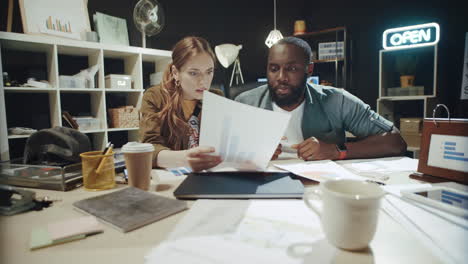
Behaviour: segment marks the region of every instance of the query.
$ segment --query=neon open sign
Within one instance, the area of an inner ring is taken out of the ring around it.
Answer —
[[[388,50],[395,49],[433,45],[438,43],[440,35],[440,26],[436,23],[428,23],[419,25],[396,28],[390,29],[385,30],[383,34],[383,47]]]

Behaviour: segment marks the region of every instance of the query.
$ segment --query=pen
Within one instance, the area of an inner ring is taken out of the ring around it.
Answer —
[[[106,146],[102,153],[104,156],[110,147],[111,147],[112,143],[109,141]]]
[[[103,157],[100,162],[96,170],[96,173],[99,174],[100,174],[103,166],[104,166],[106,157]],[[107,155],[111,153],[112,153],[113,148],[113,144],[111,144],[110,141],[107,148],[106,146],[105,153],[103,153],[103,155]]]

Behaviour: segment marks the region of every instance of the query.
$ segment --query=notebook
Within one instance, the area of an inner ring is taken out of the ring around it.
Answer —
[[[287,172],[207,172],[203,173],[190,173],[174,192],[174,196],[180,199],[219,198],[227,199],[260,198],[302,198],[304,191],[304,187],[300,181],[290,177],[294,174]]]
[[[86,236],[99,233],[103,231],[102,227],[94,216],[85,216],[76,218],[64,220],[47,224],[45,227],[37,227],[32,229],[30,240],[30,248],[32,250],[50,246],[85,238]]]
[[[72,203],[76,209],[95,216],[100,220],[116,228],[122,232],[128,232],[154,222],[188,208],[186,202],[172,199],[144,191],[134,187],[127,187],[127,188],[107,194],[86,199]]]

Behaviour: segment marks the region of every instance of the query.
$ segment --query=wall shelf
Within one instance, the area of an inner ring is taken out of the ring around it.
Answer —
[[[312,76],[319,76],[319,82],[331,83],[331,86],[346,89],[350,87],[350,54],[350,47],[346,29],[345,27],[338,27],[300,34],[294,35],[308,42],[311,47],[313,55],[312,62],[315,64]],[[321,59],[321,54],[324,50],[319,48],[320,43],[334,43],[336,44],[335,51],[342,49],[343,53],[343,56],[335,56],[335,58],[329,58],[325,56]],[[338,42],[342,42],[344,47],[338,48]]]
[[[0,113],[0,147],[1,161],[19,157],[10,156],[11,153],[22,153],[21,149],[25,144],[12,139],[27,139],[30,135],[8,135],[8,128],[18,126],[40,129],[63,125],[62,118],[62,111],[68,111],[72,116],[89,115],[98,119],[100,128],[86,131],[79,131],[89,136],[94,149],[103,149],[109,140],[109,132],[112,132],[112,137],[118,136],[121,140],[120,144],[130,141],[138,140],[138,128],[108,128],[107,109],[127,105],[140,108],[145,86],[144,81],[150,79],[142,76],[149,74],[148,69],[144,74],[142,64],[151,63],[155,73],[164,71],[171,59],[171,51],[166,50],[148,49],[137,47],[113,45],[83,41],[71,40],[49,36],[0,32],[0,72],[9,72],[11,80],[17,80],[23,83],[27,77],[34,77],[47,80],[52,87],[48,88],[16,87],[4,87],[3,80],[0,80],[0,104],[6,109]],[[96,88],[63,88],[58,86],[59,75],[72,75],[93,65],[98,65],[98,72],[96,76]],[[132,77],[133,89],[117,89],[105,87],[105,78],[106,74],[126,74]],[[23,62],[13,61],[17,55],[29,58]],[[16,148],[13,152],[10,148]]]

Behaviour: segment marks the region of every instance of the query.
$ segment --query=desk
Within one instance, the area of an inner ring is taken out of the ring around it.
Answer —
[[[34,211],[8,217],[0,216],[0,263],[4,264],[17,263],[65,263],[69,264],[78,263],[143,263],[145,255],[155,246],[166,238],[187,211],[182,212],[141,228],[125,234],[103,223],[104,233],[88,237],[85,239],[34,251],[29,251],[29,238],[32,227],[45,226],[48,222],[52,222],[82,216],[83,214],[73,209],[72,203],[78,200],[114,191],[126,187],[120,184],[115,189],[97,192],[90,192],[81,188],[67,192],[52,191],[35,189],[37,197],[46,195],[52,198],[62,198],[61,202],[55,202],[53,206],[40,211]],[[336,260],[338,263],[441,263],[421,243],[409,234],[397,223],[382,211],[376,235],[371,244],[372,252],[350,252],[342,251],[340,255]],[[173,197],[172,193],[182,180],[162,181],[158,186],[156,193],[169,197]],[[390,183],[404,183],[415,182],[404,173],[392,175]],[[317,185],[309,181],[305,182],[306,188],[316,188]],[[349,163],[354,161],[342,161],[338,163]],[[159,173],[154,169],[153,175]],[[194,203],[189,200],[189,206]],[[156,189],[153,183],[152,190]]]

